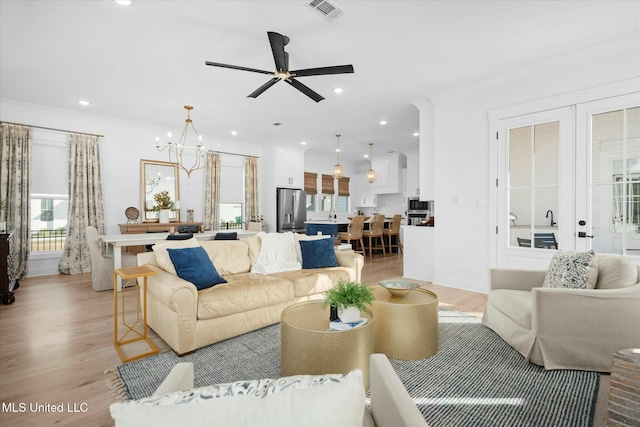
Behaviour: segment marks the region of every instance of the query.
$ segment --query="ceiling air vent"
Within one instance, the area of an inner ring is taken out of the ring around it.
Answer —
[[[336,6],[330,2],[325,0],[313,0],[309,2],[308,1],[307,6],[322,16],[329,21],[333,21],[345,13],[340,9]]]

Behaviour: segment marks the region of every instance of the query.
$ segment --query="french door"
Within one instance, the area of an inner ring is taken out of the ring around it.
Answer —
[[[497,265],[504,267],[529,268],[545,268],[556,250],[587,250],[591,248],[600,253],[614,253],[640,256],[640,93],[636,93],[581,104],[498,120],[497,151]]]

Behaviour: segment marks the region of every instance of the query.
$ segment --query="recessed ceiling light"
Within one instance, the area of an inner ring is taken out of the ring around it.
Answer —
[[[368,158],[370,156],[368,154],[364,154],[364,158]]]
[[[386,120],[382,120],[378,123],[381,125],[386,125],[388,122]]]
[[[338,87],[334,88],[333,91],[334,93],[339,94],[343,92],[343,89]]]
[[[238,134],[238,132],[236,131],[232,131],[230,132],[232,136],[233,134],[234,136]]]
[[[88,106],[91,104],[88,101],[84,100],[79,100],[78,103],[83,106]]]
[[[116,3],[123,6],[127,6],[131,5],[131,0],[115,0]]]
[[[306,145],[307,144],[306,141],[301,141],[300,144],[302,145]]]
[[[419,136],[420,135],[419,132],[414,132],[413,135],[415,137]]]

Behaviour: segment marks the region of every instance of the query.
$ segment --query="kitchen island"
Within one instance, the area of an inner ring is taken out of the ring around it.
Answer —
[[[403,277],[413,279],[432,282],[434,275],[434,227],[422,226],[402,225],[403,257]]]
[[[307,235],[330,235],[336,238],[339,232],[346,232],[350,221],[346,220],[335,219],[333,220],[309,220],[305,221],[305,227]]]

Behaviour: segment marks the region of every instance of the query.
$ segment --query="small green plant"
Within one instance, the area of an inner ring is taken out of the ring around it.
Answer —
[[[375,298],[372,288],[364,284],[348,281],[339,281],[338,286],[326,292],[325,299],[322,304],[322,308],[325,308],[329,305],[335,306],[338,310],[351,306],[355,306],[361,311],[369,313],[371,312],[367,306],[373,302]]]
[[[169,191],[161,191],[161,192],[154,194],[155,205],[152,210],[156,212],[162,210],[169,210],[173,207],[173,203],[168,192]]]

